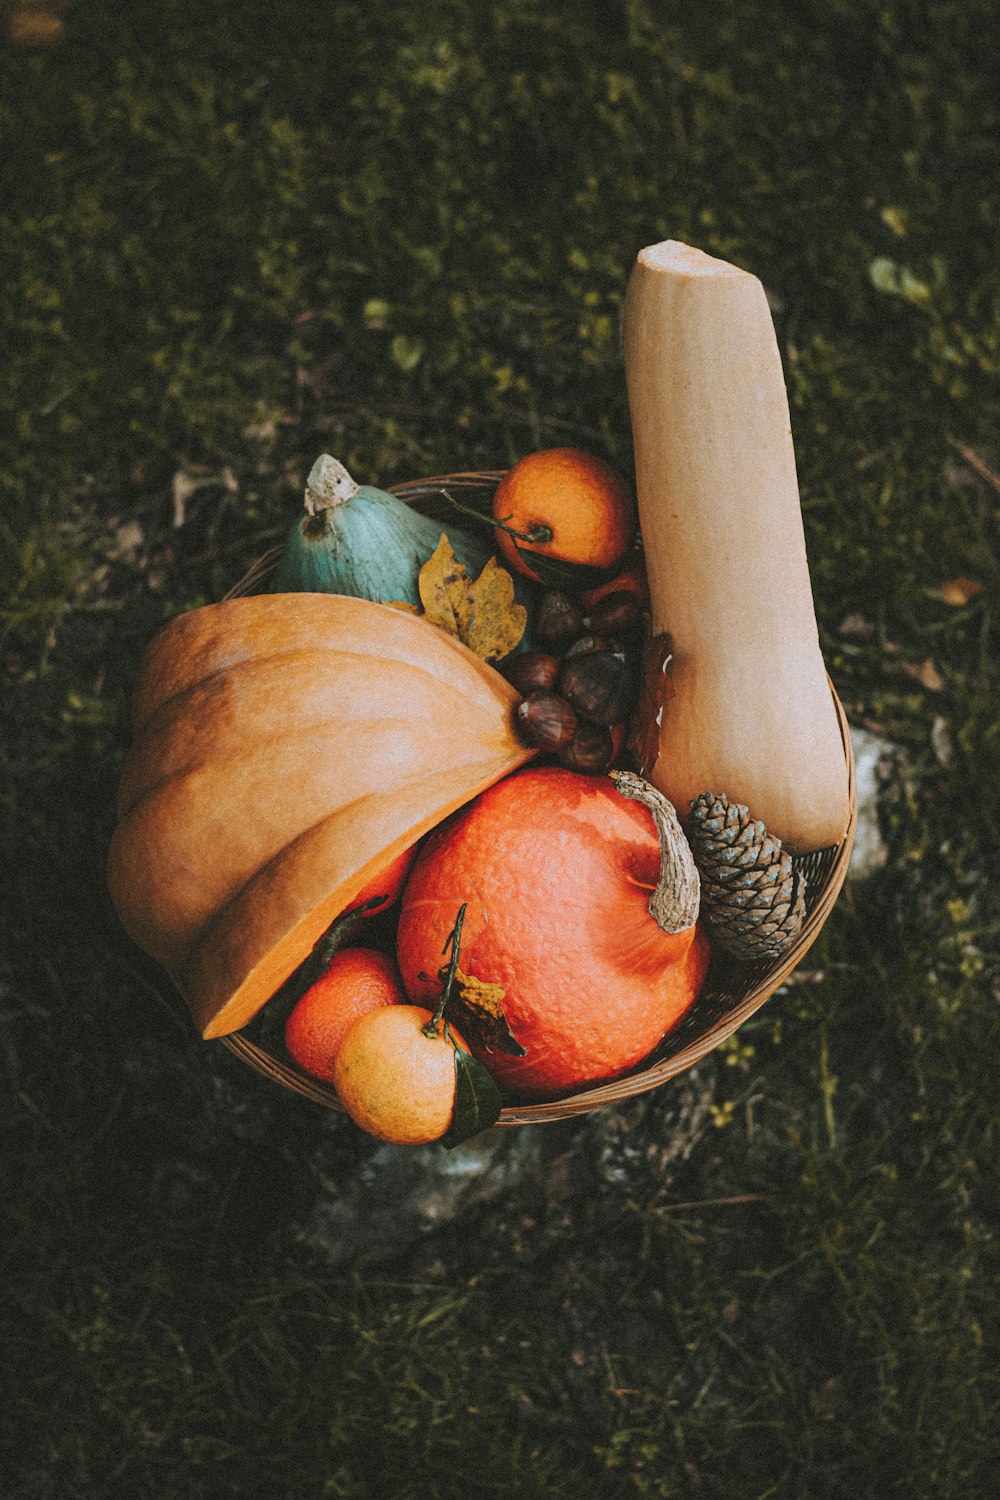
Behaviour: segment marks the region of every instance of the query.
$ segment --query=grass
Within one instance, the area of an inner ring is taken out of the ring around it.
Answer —
[[[282,1496],[747,1496],[749,1500],[988,1497],[997,1467],[997,1088],[1000,907],[997,422],[1000,327],[994,8],[984,0],[868,3],[568,3],[245,5],[210,17],[188,0],[76,1],[61,45],[1,53],[0,303],[8,353],[0,370],[2,805],[2,1339],[12,1394],[3,1406],[10,1500]],[[714,1121],[669,1173],[660,1164],[672,1090],[619,1111],[636,1153],[623,1177],[597,1170],[605,1123],[549,1128],[545,1169],[396,1258],[330,1269],[299,1234],[317,1195],[361,1169],[354,1134],[198,1042],[162,975],[127,943],[104,892],[104,862],[137,656],[159,622],[218,595],[290,524],[316,453],[334,450],[361,480],[500,465],[532,447],[576,442],[628,468],[629,436],[617,332],[626,274],[638,247],[671,235],[737,261],[765,280],[785,360],[820,627],[828,664],[852,719],[890,736],[902,758],[879,806],[890,861],[872,881],[850,884],[807,963],[807,981],[790,986],[702,1068]],[[955,577],[982,585],[960,605],[940,589]]]

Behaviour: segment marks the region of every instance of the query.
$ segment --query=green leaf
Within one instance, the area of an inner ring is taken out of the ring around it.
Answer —
[[[404,334],[397,334],[393,339],[390,346],[390,352],[393,362],[404,372],[411,372],[420,362],[424,353],[424,343],[418,338],[412,338]]]
[[[324,972],[351,933],[370,909],[379,905],[385,899],[384,895],[377,895],[352,910],[340,913],[317,942],[309,955],[291,977],[289,985],[299,995],[303,994]]]
[[[546,587],[560,589],[570,593],[583,592],[595,587],[613,575],[615,570],[600,569],[559,559],[523,546],[515,542],[516,549],[527,565],[538,577]]]
[[[869,266],[869,278],[875,289],[889,295],[897,295],[899,291],[899,268],[896,262],[889,257],[881,256],[874,259]]]
[[[469,1053],[455,1047],[456,1093],[452,1123],[441,1144],[450,1149],[491,1127],[499,1117],[502,1106],[502,1099],[496,1083],[485,1067]]]

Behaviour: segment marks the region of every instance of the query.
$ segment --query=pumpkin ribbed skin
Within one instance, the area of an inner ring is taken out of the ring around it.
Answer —
[[[205,1037],[219,1037],[244,1025],[308,954],[334,917],[396,856],[455,809],[532,757],[516,736],[511,715],[518,695],[499,674],[457,641],[422,620],[363,599],[297,593],[240,598],[189,612],[173,621],[149,644],[133,695],[133,743],[123,770],[108,869],[110,892],[124,926],[136,943],[168,969]]]

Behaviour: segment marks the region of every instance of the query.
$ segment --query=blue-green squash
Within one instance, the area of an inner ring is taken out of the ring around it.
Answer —
[[[464,564],[470,576],[477,577],[494,551],[492,533],[484,527],[482,538],[456,524],[428,518],[396,496],[371,485],[358,486],[341,463],[327,454],[315,462],[307,481],[304,513],[292,528],[269,586],[269,592],[315,592],[341,594],[386,603],[398,601],[420,606],[417,582],[420,568],[434,552],[444,529],[458,560]]]

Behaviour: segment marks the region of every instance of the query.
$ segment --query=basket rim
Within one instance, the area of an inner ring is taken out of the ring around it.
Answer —
[[[714,1024],[672,1055],[644,1067],[642,1063],[623,1076],[553,1100],[505,1104],[495,1127],[548,1123],[587,1113],[651,1091],[695,1065],[735,1033],[785,983],[819,935],[844,886],[856,833],[858,809],[855,759],[846,712],[828,675],[848,776],[848,822],[841,842],[815,854],[829,861],[814,899],[795,941]],[[216,1040],[260,1074],[313,1102],[344,1114],[344,1109],[334,1089],[266,1050],[239,1030]],[[435,475],[385,487],[404,500],[428,494],[445,486],[475,488],[498,484],[508,471],[504,468]],[[224,596],[225,601],[249,591],[269,573],[283,550],[280,545],[266,551]]]

